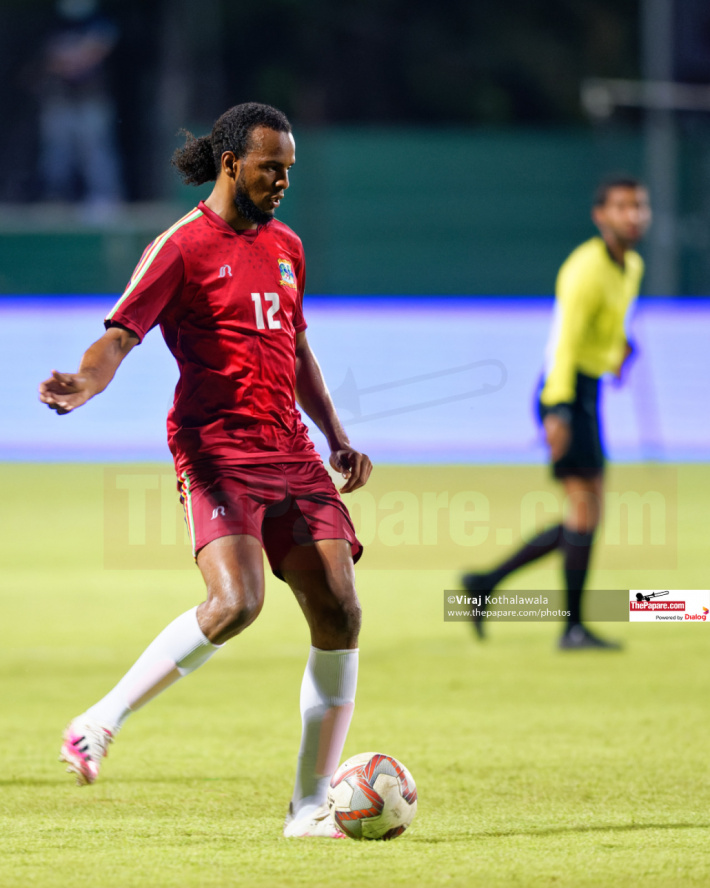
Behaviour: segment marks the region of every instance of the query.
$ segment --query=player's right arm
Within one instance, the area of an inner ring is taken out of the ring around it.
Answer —
[[[64,373],[53,370],[51,377],[39,385],[39,399],[59,414],[66,414],[87,402],[90,398],[104,390],[114,377],[116,371],[125,357],[140,340],[132,331],[120,326],[111,326],[102,337],[90,346],[83,356],[78,371],[74,373]]]
[[[552,460],[557,461],[567,452],[571,439],[571,408],[576,396],[576,380],[579,348],[588,327],[596,311],[598,300],[598,290],[593,272],[579,256],[573,256],[560,270],[556,287],[557,311],[555,340],[552,344],[551,362],[546,374],[545,383],[541,395],[541,402],[547,409],[543,425]]]
[[[123,294],[104,320],[107,332],[87,350],[76,373],[60,373],[54,370],[50,379],[44,381],[39,388],[39,399],[61,415],[72,411],[106,388],[126,355],[140,342],[151,328],[160,322],[162,312],[175,300],[179,298],[182,289],[184,266],[181,251],[169,236],[182,225],[201,216],[194,210],[157,239],[146,249]]]

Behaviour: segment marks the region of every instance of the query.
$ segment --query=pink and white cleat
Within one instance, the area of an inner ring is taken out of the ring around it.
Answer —
[[[98,776],[101,759],[107,755],[109,745],[114,739],[112,732],[95,721],[84,716],[79,716],[73,720],[64,732],[63,739],[59,761],[67,762],[67,772],[76,774],[77,785],[81,786],[94,783]]]
[[[334,838],[339,839],[346,838],[345,834],[337,827],[334,820],[325,804],[315,808],[309,805],[305,812],[294,815],[292,802],[285,820],[283,833],[285,837],[290,838],[294,837],[303,838],[311,837],[316,838]]]

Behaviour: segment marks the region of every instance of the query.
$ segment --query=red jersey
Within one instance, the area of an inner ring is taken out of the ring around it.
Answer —
[[[168,347],[178,362],[180,374],[168,420],[168,442],[179,471],[203,461],[259,464],[319,459],[295,404],[295,336],[306,329],[302,306],[306,267],[301,241],[290,228],[275,219],[254,230],[236,231],[201,201],[198,207],[177,222],[146,249],[122,297],[107,316],[104,324],[125,326],[141,339],[158,323]]]

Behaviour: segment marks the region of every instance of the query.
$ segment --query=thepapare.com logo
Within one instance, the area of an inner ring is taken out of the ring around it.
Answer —
[[[630,590],[630,621],[675,622],[707,622],[710,614],[710,590]]]

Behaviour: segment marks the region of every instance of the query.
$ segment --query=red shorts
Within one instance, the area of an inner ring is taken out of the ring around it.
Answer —
[[[279,567],[292,546],[309,545],[317,540],[344,539],[350,543],[354,562],[359,559],[363,548],[358,540],[348,512],[329,475],[320,461],[264,465],[222,466],[182,471],[178,484],[195,557],[200,549],[215,539],[228,535],[247,534],[258,539],[266,552],[272,571],[282,580]]]

